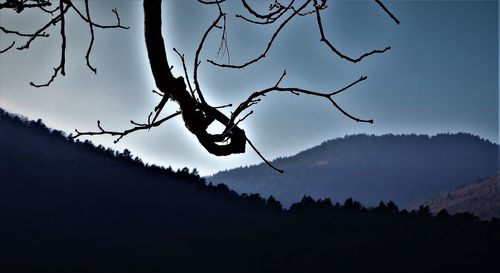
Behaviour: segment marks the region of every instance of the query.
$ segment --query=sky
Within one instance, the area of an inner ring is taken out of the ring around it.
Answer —
[[[337,90],[365,74],[369,79],[337,96],[336,101],[348,112],[361,118],[374,119],[374,124],[356,123],[340,113],[325,99],[287,93],[272,93],[251,109],[255,112],[241,124],[248,136],[268,159],[292,155],[330,139],[357,133],[378,134],[468,132],[498,143],[499,64],[498,45],[498,1],[383,1],[402,23],[398,27],[374,1],[330,1],[322,14],[325,33],[334,45],[347,55],[357,56],[367,51],[392,46],[391,50],[379,55],[373,55],[356,64],[349,63],[335,55],[321,42],[314,16],[299,17],[282,30],[265,59],[242,70],[220,68],[207,63],[207,58],[227,63],[227,56],[220,58],[216,55],[222,32],[212,32],[202,52],[199,79],[206,100],[212,105],[238,104],[254,92],[274,85],[285,68],[288,73],[281,85],[327,92]],[[28,82],[46,82],[59,61],[60,47],[59,27],[50,29],[50,37],[37,39],[27,51],[11,50],[0,55],[0,107],[32,119],[41,119],[50,127],[71,133],[75,128],[81,131],[96,131],[96,121],[100,120],[103,127],[110,130],[123,130],[131,127],[130,120],[144,122],[160,98],[151,92],[155,88],[144,42],[142,0],[123,1],[95,0],[90,2],[91,14],[95,21],[105,24],[115,24],[115,18],[111,10],[116,7],[123,23],[131,29],[97,30],[90,62],[98,69],[96,75],[86,67],[85,56],[90,38],[89,28],[73,13],[68,15],[66,77],[58,77],[48,88],[32,88]],[[160,127],[126,136],[116,145],[112,136],[94,136],[90,141],[118,150],[128,149],[148,163],[166,166],[197,168],[203,176],[235,167],[261,163],[260,159],[249,147],[245,154],[217,157],[207,153],[179,118],[168,121]],[[175,76],[183,76],[182,65],[172,47],[185,54],[190,72],[193,66],[194,53],[203,34],[218,14],[215,6],[208,7],[193,0],[165,0],[163,6],[163,29],[168,58]],[[236,18],[234,14],[246,14],[239,1],[228,1],[222,7],[228,15],[227,29],[229,51],[232,65],[248,61],[261,53],[278,25],[256,26]],[[18,14],[12,11],[0,11],[0,26],[26,32],[34,31],[51,19],[47,16],[28,10]],[[0,32],[0,50],[15,42],[20,45],[25,40]],[[271,0],[257,1],[256,8],[264,12]],[[177,106],[171,102],[163,114],[175,111]],[[83,10],[83,1],[74,1]],[[228,115],[233,108],[222,109]]]

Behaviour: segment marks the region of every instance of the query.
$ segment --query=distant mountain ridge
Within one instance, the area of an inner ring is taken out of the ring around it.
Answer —
[[[494,217],[500,219],[500,175],[498,175],[481,181],[464,186],[442,194],[429,200],[422,202],[422,205],[429,207],[432,212],[437,213],[443,209],[452,214],[467,212],[472,213],[483,219],[490,219]]]
[[[238,192],[259,193],[264,196],[272,195],[287,205],[297,201],[305,194],[317,198],[330,198],[334,200],[344,200],[349,196],[365,204],[374,206],[381,200],[391,200],[404,207],[410,206],[431,195],[456,188],[476,180],[496,174],[498,170],[498,145],[467,133],[439,134],[434,136],[422,135],[353,135],[323,142],[322,144],[289,157],[275,159],[272,163],[286,171],[282,176],[263,164],[223,171],[206,178],[211,182],[226,184]]]

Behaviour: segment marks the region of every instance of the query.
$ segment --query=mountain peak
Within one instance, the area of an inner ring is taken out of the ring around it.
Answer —
[[[452,189],[475,180],[496,174],[498,170],[498,145],[474,135],[466,133],[445,133],[432,136],[412,134],[402,135],[387,134],[378,136],[365,134],[351,135],[323,142],[322,144],[301,152],[293,156],[274,160],[275,164],[286,170],[284,175],[275,174],[261,165],[235,169],[217,173],[207,179],[214,182],[227,184],[238,192],[257,192],[265,196],[272,195],[288,205],[299,200],[305,194],[318,198],[330,198],[334,200],[343,200],[351,196],[365,204],[374,206],[381,200],[392,200],[403,206],[409,206],[434,193]]]

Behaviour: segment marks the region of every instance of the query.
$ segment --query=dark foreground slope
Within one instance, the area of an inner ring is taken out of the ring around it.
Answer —
[[[41,123],[23,123],[18,119],[0,111],[0,272],[297,272],[498,272],[500,251],[500,227],[498,222],[478,222],[468,213],[452,217],[442,212],[439,219],[433,218],[425,207],[416,212],[400,212],[394,204],[384,204],[373,210],[363,209],[359,203],[347,200],[344,205],[333,205],[328,201],[316,202],[307,197],[287,211],[281,211],[279,203],[270,199],[266,201],[256,196],[238,196],[224,186],[206,186],[203,179],[184,171],[178,172],[152,167],[145,167],[137,160],[132,160],[127,153],[118,154],[94,148],[89,144],[68,142],[57,132],[50,133]]]
[[[424,202],[423,205],[429,206],[432,212],[438,212],[444,209],[451,213],[469,212],[474,214],[483,219],[489,219],[493,217],[500,218],[500,177],[499,175],[456,189],[439,195]]]
[[[335,200],[343,200],[350,196],[368,205],[376,205],[379,200],[392,200],[404,207],[410,206],[429,196],[445,191],[451,190],[479,179],[495,175],[498,170],[498,145],[469,134],[461,133],[457,134],[440,134],[432,137],[425,135],[386,135],[380,136],[354,135],[328,141],[291,157],[277,159],[273,163],[286,171],[281,175],[263,164],[220,172],[207,179],[211,182],[227,184],[238,192],[252,193],[257,192],[265,196],[272,195],[287,205],[297,201],[305,194],[318,198],[331,198]]]

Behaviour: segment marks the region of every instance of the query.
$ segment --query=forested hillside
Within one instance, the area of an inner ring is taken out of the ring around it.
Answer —
[[[490,219],[493,217],[500,218],[500,176],[495,176],[487,179],[476,182],[445,193],[442,193],[423,202],[422,205],[429,206],[432,212],[436,213],[444,209],[451,213],[470,212],[484,219]]]
[[[285,170],[284,174],[277,173],[263,164],[224,171],[207,178],[211,182],[227,184],[238,192],[251,193],[257,192],[265,196],[273,195],[287,206],[301,199],[304,194],[319,198],[330,198],[334,200],[344,200],[350,196],[364,204],[374,206],[381,200],[392,200],[401,206],[410,207],[425,198],[496,174],[498,170],[498,145],[470,134],[460,133],[458,134],[440,134],[435,136],[419,135],[353,135],[328,141],[291,157],[275,159],[273,164]]]
[[[316,201],[311,198],[304,198],[288,210],[283,210],[278,202],[272,198],[265,200],[256,195],[238,195],[223,185],[215,186],[207,185],[204,179],[186,169],[176,172],[158,167],[146,166],[138,159],[133,159],[129,152],[118,153],[85,143],[69,142],[60,132],[47,129],[41,122],[28,122],[0,110],[0,272],[227,272],[498,272],[500,251],[500,225],[498,221],[480,222],[471,214],[449,215],[443,212],[436,219],[425,206],[413,211],[400,210],[393,202],[379,204],[377,208],[367,209],[351,198],[337,205],[327,200]]]

